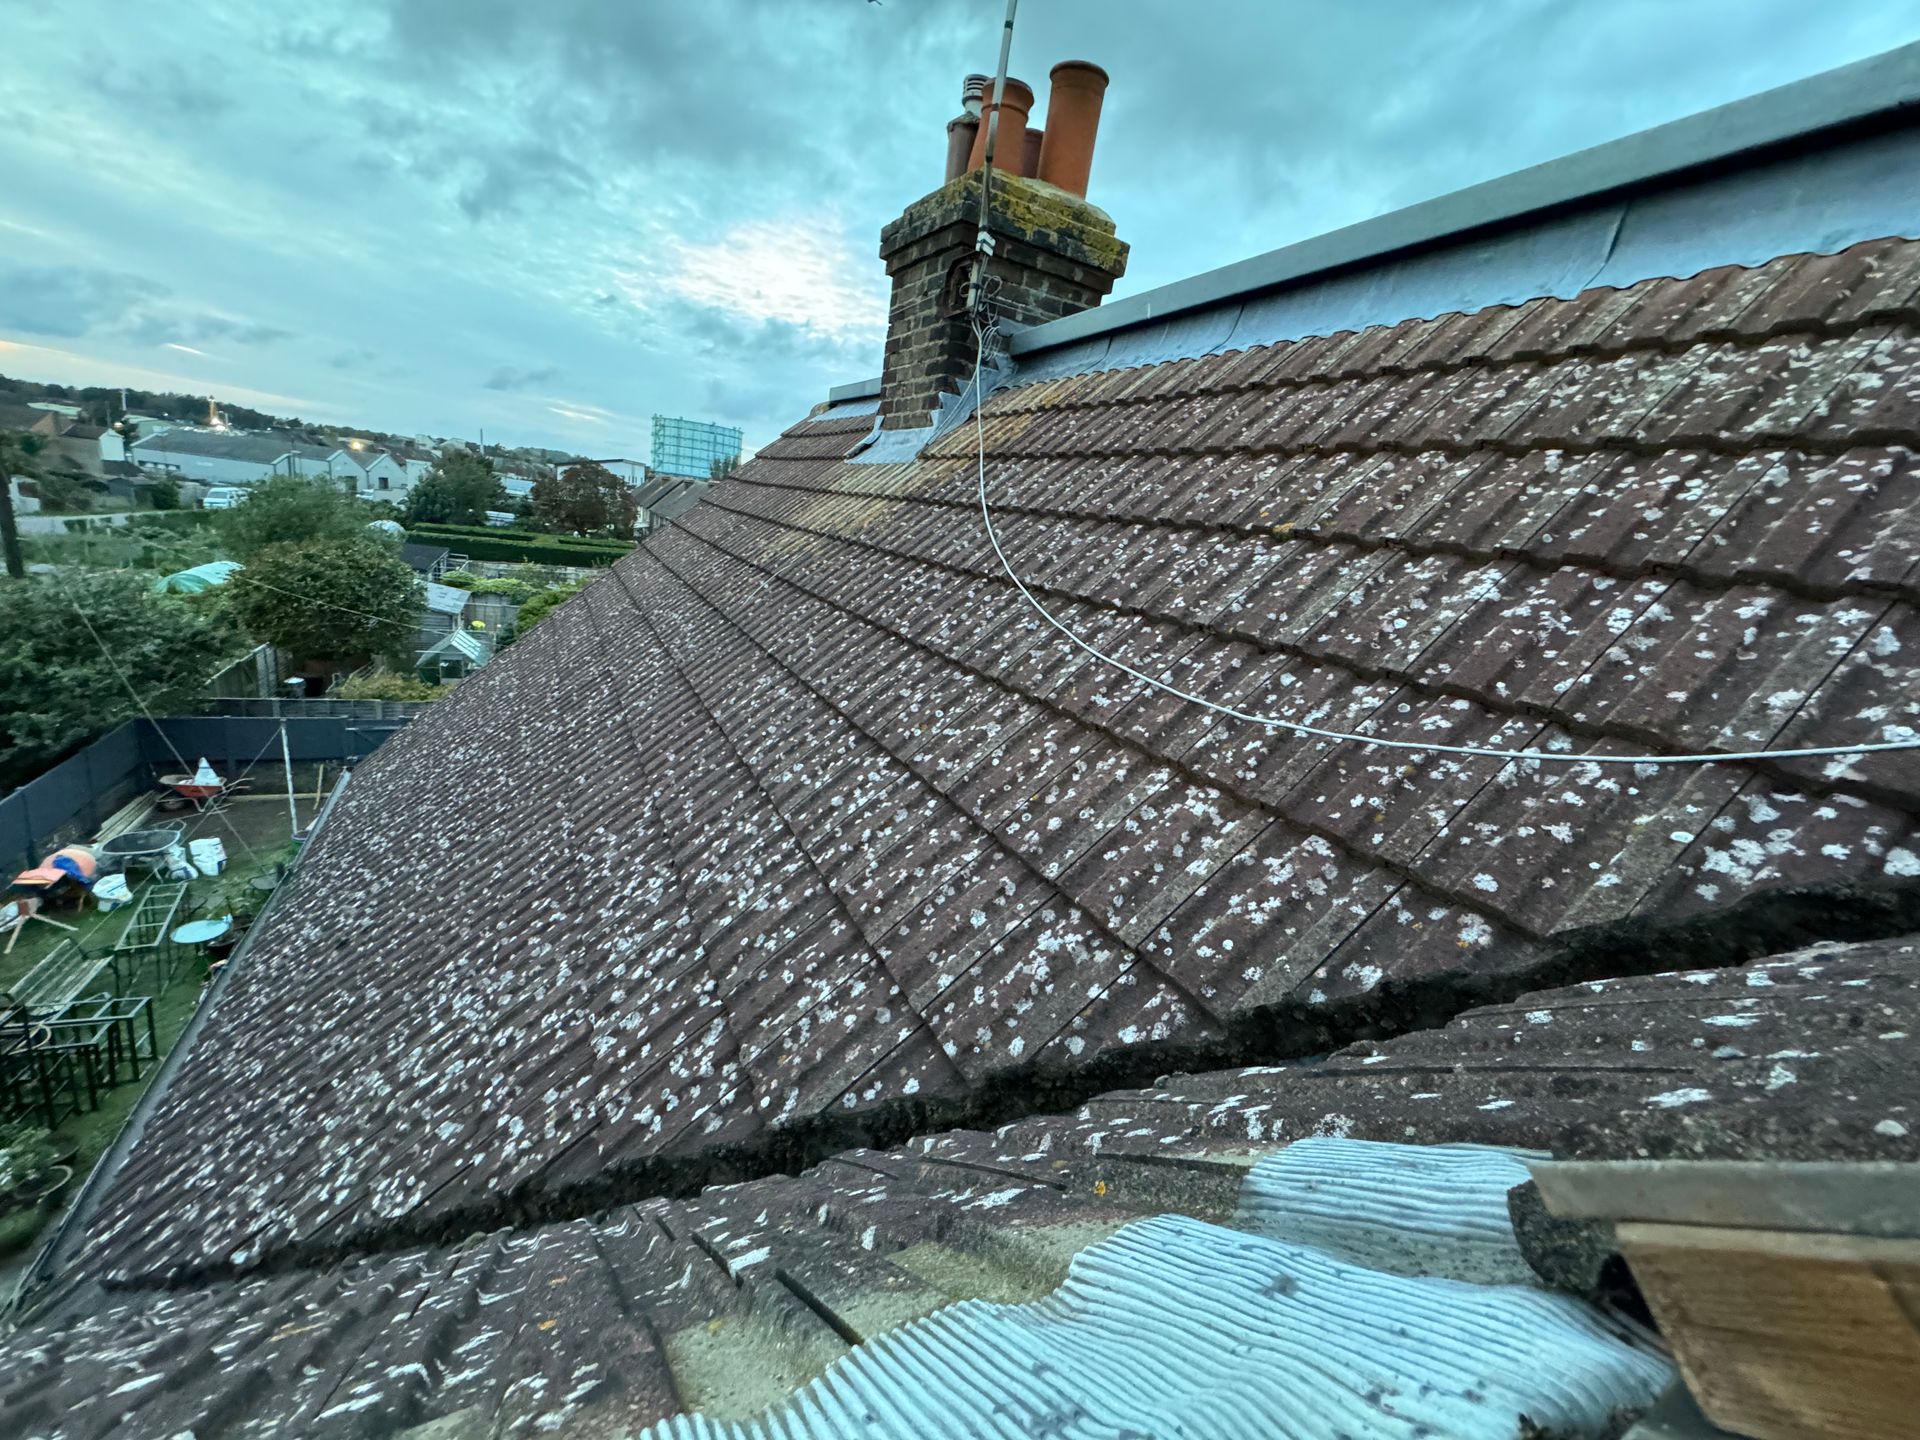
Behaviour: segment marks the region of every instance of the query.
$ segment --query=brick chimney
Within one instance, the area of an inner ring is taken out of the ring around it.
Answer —
[[[929,424],[943,394],[959,393],[972,377],[975,344],[965,304],[980,215],[981,175],[977,166],[912,204],[881,232],[880,254],[893,281],[882,380],[881,413],[883,429],[910,429]],[[1001,323],[1023,328],[1096,307],[1125,271],[1128,250],[1108,216],[1071,189],[1016,173],[1024,156],[1024,126],[1006,120],[997,140],[989,229],[996,247],[987,272],[998,282],[992,300]],[[1070,162],[1054,167],[1066,183],[1084,188],[1106,76],[1083,61],[1055,66],[1045,142]],[[1054,135],[1055,114],[1073,133]],[[1089,72],[1098,77],[1098,88],[1088,101]],[[1072,100],[1063,104],[1062,85],[1074,87]]]

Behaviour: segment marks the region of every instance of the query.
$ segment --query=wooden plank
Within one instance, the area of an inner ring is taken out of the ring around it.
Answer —
[[[102,824],[91,843],[97,846],[139,827],[152,807],[151,797],[144,793],[117,810]]]
[[[1702,1410],[1715,1424],[1759,1440],[1804,1440],[1842,1436],[1850,1440],[1914,1440],[1920,1422],[1920,1240],[1628,1222],[1618,1226],[1618,1240]]]
[[[1891,1237],[1920,1237],[1920,1165],[1890,1161],[1863,1162],[1685,1161],[1536,1162],[1529,1166],[1549,1211],[1564,1219],[1590,1218]]]

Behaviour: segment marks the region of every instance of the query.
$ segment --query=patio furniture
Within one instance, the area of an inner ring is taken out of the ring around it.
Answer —
[[[0,1010],[0,1113],[9,1117],[32,1113],[49,1129],[56,1127],[66,1115],[80,1111],[77,1077],[67,1057],[50,1047],[51,1033],[22,1005],[10,1005]]]
[[[183,827],[180,822],[167,822],[163,824],[128,831],[97,846],[96,854],[103,865],[123,869],[153,869],[165,864],[168,851],[181,845]]]
[[[124,1063],[131,1071],[129,1078],[136,1081],[142,1077],[142,1062],[155,1063],[160,1059],[152,997],[144,995],[105,998],[100,1003],[99,1018],[113,1025],[109,1054],[111,1084],[119,1084],[119,1068]]]
[[[184,882],[154,881],[141,893],[113,950],[118,954],[131,957],[136,965],[152,962],[154,969],[153,992],[162,992],[171,981],[173,952],[162,947],[187,897],[188,887]]]
[[[29,920],[36,920],[63,930],[76,931],[77,927],[41,913],[43,906],[39,896],[21,895],[0,907],[0,929],[5,929],[8,937],[3,953],[10,953]]]
[[[94,1014],[85,1012],[66,1013],[56,1018],[41,1018],[38,1024],[45,1037],[41,1051],[52,1063],[66,1063],[73,1067],[75,1103],[84,1090],[86,1109],[98,1111],[101,1091],[112,1083],[113,1066],[110,1052],[114,1047],[114,1026]]]
[[[8,990],[7,999],[33,1013],[55,1010],[95,988],[102,972],[111,971],[119,984],[118,957],[111,952],[90,952],[70,938],[59,942],[49,954]]]
[[[174,930],[171,937],[174,945],[192,950],[198,950],[209,957],[208,974],[215,973],[210,952],[213,945],[228,935],[234,929],[234,918],[230,915],[190,921]]]

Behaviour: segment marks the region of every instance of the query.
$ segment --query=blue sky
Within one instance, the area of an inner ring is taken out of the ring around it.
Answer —
[[[993,0],[309,0],[297,4],[0,0],[0,176],[0,373],[73,383],[128,383],[216,395],[313,419],[642,457],[655,411],[739,424],[761,444],[843,381],[877,373],[887,291],[875,244],[882,225],[937,182],[963,73],[991,68],[1003,5]],[[1231,0],[1215,4],[1026,0],[1012,69],[1044,95],[1046,69],[1064,57],[1097,60],[1114,75],[1089,191],[1134,248],[1126,294],[1920,38],[1920,9],[1867,0]]]

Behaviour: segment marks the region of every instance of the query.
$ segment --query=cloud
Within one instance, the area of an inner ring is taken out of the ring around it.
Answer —
[[[136,104],[149,114],[156,112],[196,121],[221,114],[235,105],[234,96],[192,71],[181,61],[155,63],[149,59],[135,67],[120,68],[106,67],[93,76],[93,84],[100,94],[115,101]]]
[[[743,424],[758,444],[805,412],[831,384],[878,371],[888,283],[875,252],[879,229],[936,184],[961,75],[992,65],[1000,12],[975,0],[715,0],[668,6],[565,0],[308,0],[292,8],[213,0],[177,7],[72,0],[8,15],[9,80],[0,90],[0,332],[74,338],[103,381],[187,348],[245,360],[247,379],[369,426],[562,443],[570,429],[626,454],[643,452],[648,411]],[[1879,0],[1617,0],[1607,5],[1541,0],[1373,0],[1368,6],[1211,0],[1202,26],[1174,6],[1060,0],[1022,8],[1012,70],[1044,92],[1050,62],[1084,54],[1112,72],[1090,192],[1134,249],[1124,295],[1919,37],[1920,13]],[[138,65],[102,72],[98,35]]]
[[[124,332],[137,343],[165,345],[178,349],[191,349],[194,341],[230,341],[244,345],[265,345],[292,338],[292,332],[274,326],[208,313],[154,308],[131,318]]]
[[[167,286],[135,274],[82,266],[0,266],[0,329],[68,339],[109,334],[122,336],[140,345],[162,346],[202,355],[195,342],[225,341],[258,346],[289,338],[291,333],[277,327],[215,314],[179,309],[169,303]]]
[[[836,223],[821,217],[780,222],[756,221],[737,226],[711,245],[676,245],[673,264],[659,286],[678,297],[749,322],[771,322],[839,340],[880,338],[884,331],[884,290],[879,269],[857,257]]]
[[[483,383],[486,389],[495,391],[516,392],[526,391],[550,384],[561,376],[561,372],[557,367],[549,365],[526,369],[519,369],[504,365],[496,368]]]
[[[79,266],[14,266],[0,266],[0,328],[30,334],[69,338],[81,337],[124,315],[131,308],[167,293],[163,286],[135,275]]]

